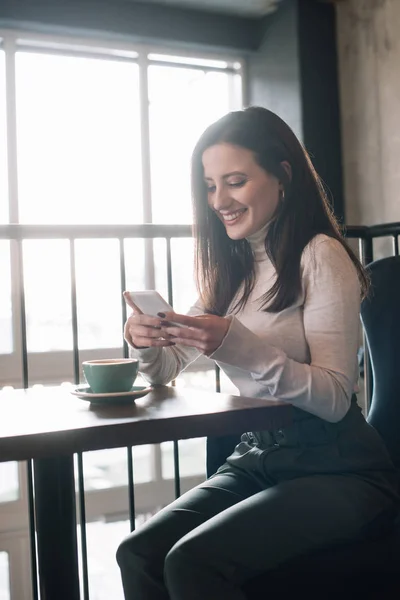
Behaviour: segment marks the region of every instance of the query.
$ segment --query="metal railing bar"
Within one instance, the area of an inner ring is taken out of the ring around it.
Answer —
[[[64,225],[32,225],[11,223],[13,224],[0,225],[0,239],[49,239],[70,238],[77,239],[82,238],[86,239],[95,238],[171,238],[192,237],[192,224],[186,224],[178,225],[145,223],[128,225],[124,224],[106,225],[102,224]],[[389,223],[370,227],[358,226],[348,226],[345,230],[345,237],[352,238],[371,238],[400,235],[400,223]]]
[[[81,546],[82,559],[83,591],[84,600],[89,600],[88,564],[87,549],[86,522],[85,492],[84,479],[83,458],[82,453],[77,453],[78,471],[79,502],[80,524]]]
[[[355,238],[361,238],[361,239],[365,238],[368,234],[369,228],[366,226],[345,226],[343,229],[343,233],[346,238],[354,239]]]
[[[128,446],[127,449],[128,478],[128,489],[129,511],[130,527],[131,531],[135,531],[135,505],[134,482],[134,476],[133,453],[132,446]]]
[[[361,239],[361,246],[362,250],[361,255],[361,261],[363,264],[365,266],[373,262],[373,239],[368,234],[367,236]]]
[[[134,484],[133,451],[131,446],[127,446],[127,453],[128,483],[128,492],[129,510],[130,528],[132,532],[135,528],[135,507]],[[120,267],[121,296],[122,308],[122,325],[123,329],[127,316],[127,309],[126,304],[122,295],[122,292],[126,290],[126,271],[125,250],[124,239],[119,238]],[[124,357],[129,357],[129,350],[127,342],[124,339],[123,344],[123,351]]]
[[[73,346],[73,360],[74,382],[77,386],[80,382],[79,342],[78,333],[77,298],[76,289],[76,266],[75,239],[69,238],[70,258],[70,275],[71,297],[71,313]],[[77,453],[78,471],[78,492],[79,500],[81,548],[82,558],[83,588],[84,600],[89,600],[88,568],[87,561],[86,517],[85,514],[85,498],[84,483],[83,460],[82,453]]]
[[[373,382],[373,377],[370,356],[365,332],[363,328],[362,335],[364,350],[364,375],[365,397],[365,402],[366,414],[368,414],[372,400]],[[370,235],[368,227],[363,238],[360,238],[361,256],[361,263],[365,266],[373,262],[373,239]]]
[[[163,238],[168,237],[173,238],[192,237],[192,228],[191,224],[183,225],[156,224],[144,223],[131,225],[122,224],[112,225],[46,225],[36,225],[14,224],[0,225],[0,239],[14,239],[18,240],[27,239],[88,239],[111,238]]]
[[[28,503],[29,525],[29,537],[30,553],[31,573],[32,595],[33,596],[32,600],[38,600],[38,572],[36,551],[37,553],[36,545],[35,508],[33,486],[33,464],[32,460],[27,460],[27,481]]]
[[[124,331],[124,327],[127,317],[127,307],[123,296],[123,292],[126,291],[126,269],[125,252],[125,248],[124,239],[119,238],[120,269],[121,295],[122,317],[122,332]],[[127,342],[123,338],[123,354],[126,359],[129,355],[129,350]]]
[[[26,306],[25,301],[24,269],[23,250],[22,241],[18,241],[17,248],[18,272],[19,281],[20,307],[21,344],[22,364],[22,371],[23,387],[24,389],[28,388],[29,382],[28,357],[27,342]]]
[[[77,386],[80,382],[79,347],[78,340],[78,328],[77,307],[76,284],[76,270],[75,247],[75,243],[73,239],[69,239],[70,255],[70,275],[71,297],[71,315],[72,327],[73,349],[73,360],[74,382]]]
[[[216,363],[215,365],[215,389],[217,393],[221,392],[220,371],[220,369],[219,367]]]
[[[398,256],[399,254],[399,242],[398,235],[394,235],[393,238],[393,251],[395,256]]]
[[[171,306],[173,306],[173,288],[172,269],[172,265],[171,242],[171,238],[167,236],[166,241],[166,245],[167,267],[167,281],[168,297],[168,301]]]
[[[173,305],[173,289],[172,266],[171,238],[167,236],[166,241],[167,269],[167,278],[168,300],[169,304]],[[173,440],[173,445],[174,467],[174,477],[175,497],[178,498],[181,494],[180,475],[179,452],[179,444],[177,440]],[[173,381],[171,385],[175,385],[175,381]]]
[[[179,445],[177,440],[174,440],[173,443],[174,468],[174,477],[175,497],[178,498],[181,494],[180,476],[179,453]]]
[[[380,237],[384,237],[392,235],[400,235],[400,222],[395,222],[393,223],[388,223],[370,226],[368,229],[369,235],[374,238]]]

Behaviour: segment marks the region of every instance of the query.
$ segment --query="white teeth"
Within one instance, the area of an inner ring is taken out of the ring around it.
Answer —
[[[226,214],[222,214],[223,219],[226,221],[231,221],[235,219],[240,215],[243,214],[244,210],[241,210],[234,213]]]

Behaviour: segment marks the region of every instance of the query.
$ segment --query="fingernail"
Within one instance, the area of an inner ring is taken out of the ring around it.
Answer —
[[[171,345],[176,345],[176,343],[174,342],[169,342],[169,345],[173,346]]]
[[[171,326],[171,323],[169,321],[161,320],[160,323],[161,326],[167,327]]]
[[[159,316],[160,318],[164,318],[166,317],[165,313],[159,312],[158,311],[157,316]]]

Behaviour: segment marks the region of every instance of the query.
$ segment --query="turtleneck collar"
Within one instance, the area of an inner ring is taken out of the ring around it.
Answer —
[[[259,230],[246,238],[250,245],[253,251],[256,261],[259,262],[268,258],[265,249],[265,240],[266,236],[270,223],[270,221]]]

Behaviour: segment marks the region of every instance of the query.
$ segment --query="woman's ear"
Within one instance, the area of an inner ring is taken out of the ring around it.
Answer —
[[[290,163],[287,161],[283,161],[280,163],[288,177],[290,183],[292,179],[292,169]]]

